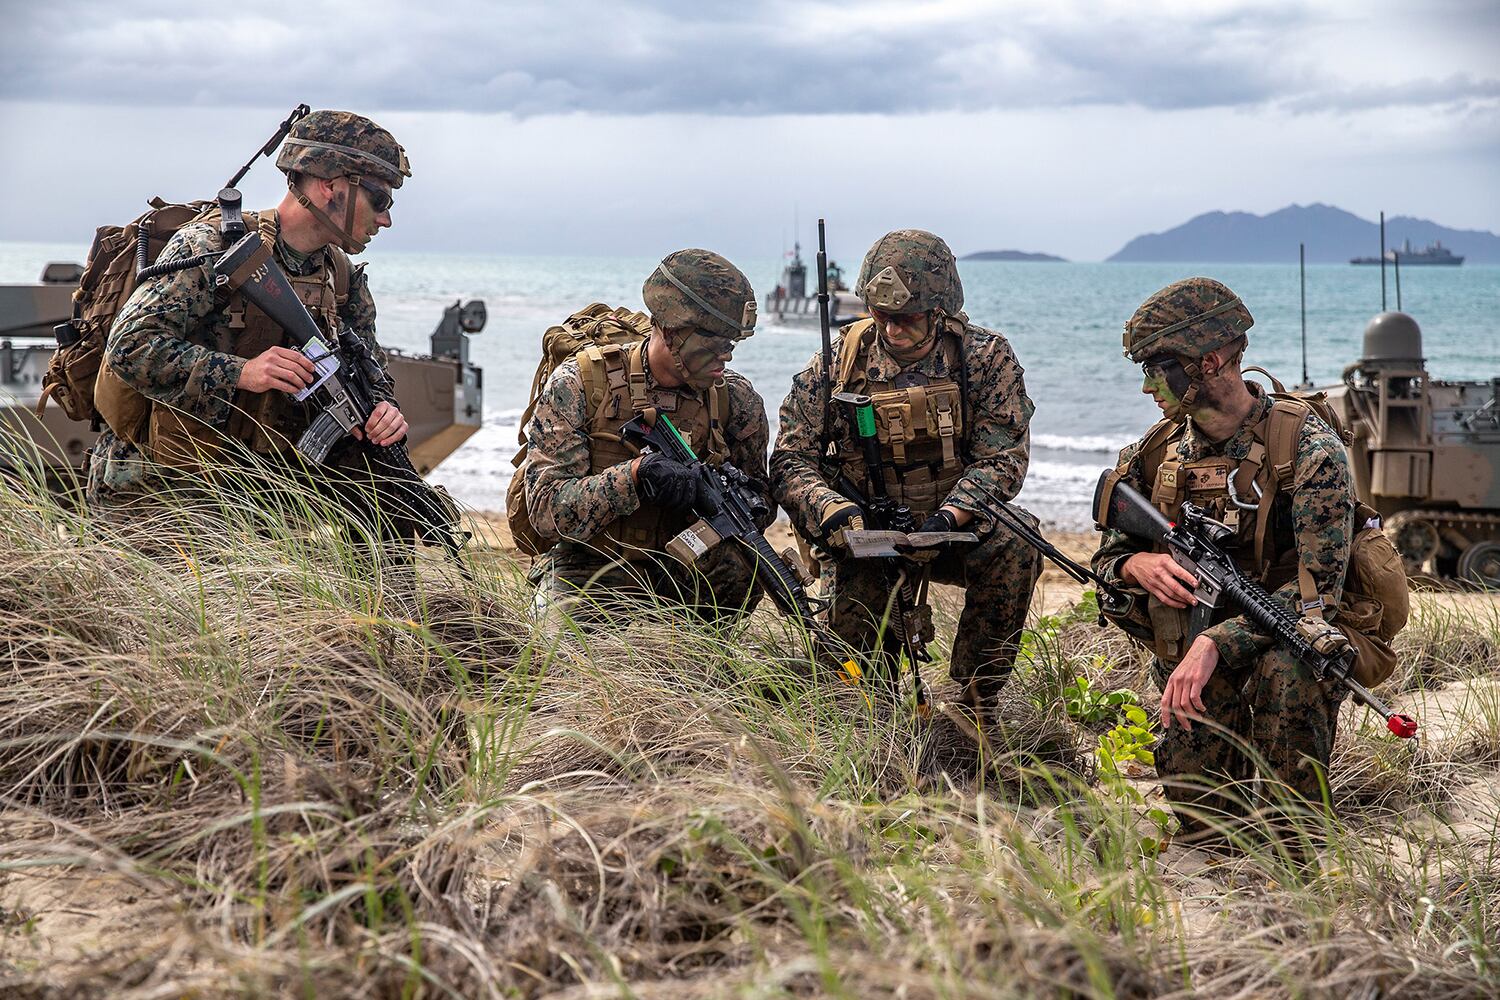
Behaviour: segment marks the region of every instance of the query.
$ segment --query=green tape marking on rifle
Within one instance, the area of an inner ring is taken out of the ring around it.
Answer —
[[[727,538],[737,541],[775,604],[802,624],[825,660],[840,664],[840,680],[857,686],[863,675],[858,663],[841,653],[837,637],[814,616],[814,609],[802,584],[779,553],[774,550],[756,525],[756,518],[769,512],[755,495],[745,474],[726,461],[717,470],[704,463],[694,452],[666,414],[658,414],[649,425],[643,416],[636,416],[621,428],[621,439],[638,447],[648,446],[670,458],[691,465],[699,482],[698,498],[692,513],[711,531],[714,545]],[[707,550],[701,547],[694,549],[696,556]],[[682,534],[694,533],[696,525]],[[860,691],[869,706],[869,697]]]
[[[691,447],[683,437],[673,423],[665,414],[658,415],[657,419],[671,436],[682,448],[691,461],[699,461],[698,457]]]

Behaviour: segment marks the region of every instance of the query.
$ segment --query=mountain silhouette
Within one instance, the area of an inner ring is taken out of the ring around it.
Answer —
[[[1379,225],[1331,205],[1315,204],[1305,206],[1292,205],[1263,216],[1242,212],[1208,212],[1167,231],[1137,236],[1106,260],[1125,262],[1197,262],[1226,263],[1296,262],[1299,243],[1305,243],[1308,262],[1345,263],[1356,256],[1379,256]],[[1417,250],[1437,240],[1471,264],[1500,263],[1500,236],[1486,231],[1452,229],[1424,219],[1396,216],[1386,221],[1386,248],[1400,248],[1406,240]]]

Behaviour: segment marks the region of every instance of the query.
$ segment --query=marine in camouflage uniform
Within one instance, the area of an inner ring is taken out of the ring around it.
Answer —
[[[1163,422],[1120,453],[1117,469],[1123,479],[1175,520],[1182,501],[1190,498],[1236,529],[1235,559],[1296,615],[1303,614],[1298,564],[1328,608],[1339,605],[1353,536],[1356,501],[1345,447],[1337,434],[1311,412],[1300,422],[1291,467],[1283,476],[1287,488],[1268,493],[1270,510],[1244,510],[1227,498],[1230,487],[1244,503],[1269,471],[1265,434],[1274,402],[1259,385],[1239,379],[1239,363],[1253,319],[1237,295],[1212,278],[1190,278],[1170,285],[1148,298],[1125,327],[1126,356],[1148,367],[1144,392],[1152,393],[1166,414]],[[1182,567],[1149,565],[1170,557],[1119,531],[1107,529],[1092,564],[1102,578],[1134,595],[1136,608],[1124,627],[1156,648],[1155,677],[1163,692],[1163,732],[1155,753],[1157,769],[1187,835],[1215,835],[1213,819],[1240,816],[1253,804],[1275,813],[1279,796],[1246,794],[1256,770],[1246,745],[1303,801],[1319,803],[1344,688],[1335,681],[1320,681],[1243,616],[1224,611],[1192,644],[1183,632],[1193,582]],[[1206,417],[1221,430],[1217,437],[1203,430]],[[1193,697],[1205,667],[1209,673],[1195,701]],[[1266,534],[1257,554],[1256,528]]]
[[[210,488],[195,461],[184,461],[185,452],[212,454],[241,465],[243,474],[217,478],[211,486],[221,491],[227,482],[248,483],[261,476],[302,475],[301,463],[291,457],[291,446],[316,414],[282,390],[307,384],[310,366],[284,358],[292,342],[252,305],[216,289],[210,264],[172,271],[141,283],[122,307],[107,338],[105,368],[98,396],[101,410],[110,423],[91,452],[87,488],[90,504],[103,511],[127,510],[170,486],[173,491]],[[347,112],[316,111],[295,123],[276,162],[288,175],[289,191],[278,211],[247,214],[246,221],[273,242],[275,257],[325,332],[335,323],[361,337],[384,370],[386,360],[375,339],[375,308],[362,267],[352,267],[343,251],[360,252],[377,229],[389,224],[390,192],[411,175],[403,150],[390,134],[369,120]],[[160,264],[227,250],[216,208],[178,230],[157,260]],[[392,394],[386,393],[366,427],[377,444],[399,439],[406,429]],[[123,397],[145,397],[147,418],[137,427],[115,426]],[[342,489],[360,480],[322,469],[313,480],[357,501],[364,493]],[[282,388],[250,388],[256,360],[275,369],[266,379]],[[362,471],[352,440],[335,455],[334,464]],[[286,240],[282,225],[290,216],[300,228],[301,251]]]
[[[964,700],[976,707],[991,708],[1012,667],[1041,563],[1035,551],[992,517],[991,505],[1012,499],[1021,487],[1029,460],[1029,422],[1035,408],[1025,392],[1023,371],[1004,335],[973,325],[962,311],[963,292],[953,255],[941,238],[919,230],[899,230],[882,237],[864,258],[856,288],[873,316],[845,327],[834,346],[831,389],[873,395],[890,496],[909,507],[921,530],[972,530],[981,537],[978,545],[941,554],[929,564],[932,580],[965,587],[965,601],[954,641],[949,673],[962,687]],[[793,382],[781,409],[779,433],[770,464],[774,496],[803,536],[814,541],[831,560],[832,628],[853,647],[874,653],[889,596],[884,561],[848,557],[842,531],[865,526],[863,510],[837,487],[840,476],[864,491],[866,471],[844,408],[836,404],[826,425],[823,397],[831,375],[817,354]],[[840,465],[825,469],[822,459],[825,441],[835,442]],[[883,653],[892,661],[899,645],[887,629]]]
[[[725,542],[713,547],[688,569],[664,553],[666,542],[694,522],[695,478],[688,468],[662,455],[645,455],[619,440],[620,427],[648,409],[670,417],[698,456],[714,466],[727,461],[744,473],[767,512],[759,524],[763,530],[774,517],[765,480],[769,431],[763,401],[745,377],[725,367],[737,343],[753,334],[756,298],[747,278],[725,258],[705,250],[689,249],[669,254],[644,282],[643,297],[652,320],[651,332],[640,345],[587,350],[558,366],[545,384],[525,433],[529,455],[522,472],[531,526],[541,537],[557,541],[534,566],[530,577],[548,597],[582,613],[590,606],[618,611],[657,597],[681,604],[711,621],[749,612],[762,590],[736,544]],[[597,394],[592,393],[585,373],[597,373]]]

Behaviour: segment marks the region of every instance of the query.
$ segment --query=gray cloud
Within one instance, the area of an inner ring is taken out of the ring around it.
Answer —
[[[10,13],[0,48],[0,96],[10,99],[158,105],[257,106],[306,99],[323,106],[497,112],[526,116],[583,111],[610,114],[698,113],[720,115],[910,113],[1122,104],[1160,110],[1286,104],[1293,108],[1368,108],[1381,102],[1449,104],[1494,96],[1500,80],[1458,76],[1435,83],[1430,77],[1369,89],[1338,78],[1294,42],[1335,18],[1302,2],[1190,4],[1144,16],[1132,5],[1057,3],[1027,9],[995,2],[760,3],[752,4],[576,0],[548,3],[500,3],[465,0],[423,7],[389,2],[278,0],[217,10],[161,0],[117,4],[89,0],[31,3]],[[1482,33],[1495,30],[1491,5],[1483,0],[1449,0],[1443,15]]]

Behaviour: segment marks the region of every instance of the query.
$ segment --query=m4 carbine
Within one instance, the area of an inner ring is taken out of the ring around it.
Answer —
[[[217,283],[239,291],[287,333],[316,368],[314,381],[292,396],[299,402],[311,401],[321,411],[295,445],[299,453],[314,464],[325,464],[336,445],[357,428],[362,429],[391,383],[364,340],[351,330],[339,329],[337,344],[331,345],[296,294],[259,232],[251,231],[220,256],[214,266]],[[362,437],[359,444],[369,460],[377,488],[388,491],[387,508],[413,520],[423,541],[442,546],[467,577],[468,572],[458,554],[468,537],[461,529],[458,510],[446,493],[425,482],[412,463],[404,441],[379,446]]]
[[[1104,527],[1119,530],[1136,539],[1163,546],[1177,564],[1190,572],[1197,582],[1187,636],[1189,642],[1210,624],[1213,614],[1227,600],[1321,679],[1332,677],[1344,685],[1362,703],[1382,716],[1391,732],[1401,738],[1413,738],[1419,726],[1413,717],[1395,712],[1351,675],[1356,651],[1337,630],[1318,619],[1298,619],[1259,584],[1244,573],[1222,547],[1233,535],[1233,529],[1211,518],[1193,503],[1184,503],[1180,523],[1171,522],[1137,491],[1107,472],[1101,476],[1094,499],[1095,516]]]
[[[694,513],[700,520],[667,543],[668,553],[688,566],[722,540],[734,540],[778,608],[804,626],[820,654],[841,670],[841,680],[856,684],[863,675],[857,663],[840,651],[841,644],[825,625],[818,620],[803,584],[785,560],[772,547],[758,527],[755,519],[768,511],[763,501],[749,487],[748,477],[728,462],[714,469],[696,455],[666,415],[659,413],[651,424],[639,415],[621,428],[621,439],[640,448],[648,447],[692,469],[698,480]]]

